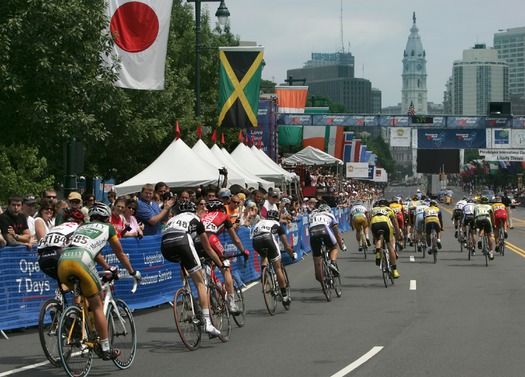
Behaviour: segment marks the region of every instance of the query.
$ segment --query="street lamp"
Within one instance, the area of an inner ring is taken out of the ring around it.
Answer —
[[[195,23],[196,45],[196,54],[195,67],[196,71],[195,86],[196,99],[195,112],[196,117],[200,117],[200,63],[201,41],[201,29],[200,24],[201,20],[201,3],[206,2],[220,2],[219,8],[217,10],[215,15],[218,19],[220,25],[222,26],[226,25],[227,22],[230,15],[229,11],[224,2],[224,0],[186,0],[189,2],[195,3]]]

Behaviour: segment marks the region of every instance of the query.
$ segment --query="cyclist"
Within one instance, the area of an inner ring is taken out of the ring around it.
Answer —
[[[400,275],[397,269],[397,260],[395,250],[395,246],[396,234],[398,239],[402,239],[402,234],[399,228],[395,214],[389,205],[390,205],[389,201],[383,198],[381,198],[374,203],[371,213],[371,227],[376,251],[376,264],[378,267],[381,263],[381,241],[379,231],[384,231],[383,236],[389,252],[393,273],[393,277],[397,279]]]
[[[415,227],[416,208],[421,202],[418,195],[414,195],[408,205],[408,223],[410,227]],[[410,246],[413,246],[413,239],[410,239]]]
[[[461,225],[461,221],[463,217],[463,208],[467,203],[466,197],[464,197],[455,204],[451,220],[453,221],[455,229],[455,238],[459,237],[459,241],[462,242],[462,235],[458,234],[458,226]]]
[[[435,200],[430,200],[429,207],[424,210],[424,223],[426,235],[427,246],[427,251],[430,255],[432,253],[432,249],[430,239],[430,237],[432,230],[435,230],[437,235],[437,248],[440,249],[442,248],[441,241],[441,233],[443,230],[443,223],[441,210],[439,209]]]
[[[341,234],[338,229],[338,222],[332,212],[330,207],[325,203],[323,203],[309,215],[310,225],[309,229],[310,235],[310,240],[314,264],[315,276],[318,281],[322,282],[322,257],[321,250],[323,243],[328,251],[331,262],[330,267],[336,277],[340,275],[336,262],[338,254],[337,244],[343,252],[347,250],[344,244]]]
[[[494,259],[494,241],[492,237],[492,232],[493,230],[492,225],[494,222],[494,215],[492,206],[489,203],[489,199],[483,195],[480,199],[480,203],[475,205],[474,211],[475,225],[478,232],[478,237],[482,237],[485,233],[488,241],[489,251],[489,259],[492,260]],[[479,238],[477,243],[478,249],[482,249],[482,242]]]
[[[199,237],[201,246],[209,258],[211,258],[221,270],[227,269],[227,263],[223,264],[215,252],[211,247],[207,236],[203,224],[195,213],[197,208],[194,203],[190,201],[181,201],[178,205],[178,214],[168,220],[162,234],[162,238],[161,251],[164,258],[171,262],[180,263],[186,270],[190,276],[197,290],[198,298],[204,319],[204,331],[215,336],[220,335],[220,331],[213,326],[210,319],[209,305],[209,301],[203,276],[201,272],[201,265],[199,256],[195,248],[193,238]]]
[[[57,269],[58,263],[62,250],[74,232],[84,221],[84,214],[79,210],[72,207],[68,207],[64,209],[63,216],[63,223],[52,228],[46,234],[39,242],[37,247],[38,257],[38,263],[40,268],[45,274],[58,281],[58,276]]]
[[[471,230],[475,230],[475,221],[474,217],[475,203],[473,197],[467,198],[467,203],[463,206],[462,210],[463,214],[462,223],[462,231],[464,235],[466,232],[466,227],[470,227]],[[472,231],[470,233],[471,245],[475,245],[475,233],[476,232]],[[472,255],[475,255],[475,249],[472,249]],[[464,240],[465,244],[469,240]]]
[[[234,230],[230,216],[225,213],[225,208],[223,202],[218,199],[213,199],[206,202],[208,212],[204,214],[201,220],[203,222],[208,238],[210,244],[213,250],[221,257],[225,255],[225,250],[218,236],[225,230],[226,230],[235,246],[246,255],[250,254],[244,247],[241,241]],[[226,298],[232,314],[238,314],[241,310],[235,302],[233,280],[230,269],[222,269],[221,272],[224,278],[227,293]],[[203,248],[199,238],[194,238],[195,246],[200,256],[205,257]]]
[[[398,202],[401,200],[397,197],[392,197],[390,203],[390,208],[394,211],[398,225],[398,226],[402,233],[404,238],[405,232],[405,228],[404,224],[405,222],[402,203]]]
[[[365,236],[367,245],[370,246],[371,244],[369,238],[369,230],[370,216],[366,208],[361,200],[356,200],[353,205],[350,211],[350,223],[356,231],[356,239],[359,246],[359,252],[363,251],[361,245],[361,228]]]
[[[505,240],[508,236],[507,229],[508,229],[507,220],[507,212],[505,204],[503,204],[501,196],[496,196],[492,205],[493,212],[494,216],[494,224],[495,228],[500,229],[498,228],[503,227]],[[499,231],[495,231],[494,233],[496,248],[496,252],[499,252]]]
[[[255,226],[252,233],[252,244],[254,249],[258,252],[261,257],[261,270],[267,265],[269,259],[273,266],[277,277],[278,283],[282,293],[283,301],[283,305],[288,306],[291,302],[291,298],[287,295],[285,278],[281,268],[281,255],[278,240],[279,237],[286,251],[294,261],[297,255],[290,246],[287,240],[284,228],[280,225],[279,220],[280,216],[278,211],[270,209],[267,213],[267,219],[261,219]]]
[[[104,314],[100,280],[96,268],[95,261],[105,269],[110,270],[110,267],[101,254],[102,250],[108,241],[116,256],[124,267],[139,282],[141,278],[140,271],[134,270],[129,260],[123,250],[115,229],[109,222],[111,215],[111,210],[105,203],[96,202],[87,210],[91,222],[78,227],[71,237],[67,246],[63,251],[58,264],[58,276],[60,281],[67,285],[69,289],[73,289],[73,283],[69,278],[78,277],[82,291],[87,300],[94,315],[95,327],[100,339],[103,360],[113,360],[120,356],[120,350],[111,348],[109,343],[107,322]]]
[[[418,248],[418,252],[424,251],[426,250],[422,250],[422,244],[423,234],[425,229],[424,224],[424,211],[430,206],[424,201],[418,201],[419,204],[416,206],[415,211],[414,227],[416,232],[416,240]]]

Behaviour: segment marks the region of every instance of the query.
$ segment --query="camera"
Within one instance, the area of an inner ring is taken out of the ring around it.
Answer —
[[[162,199],[163,201],[171,199],[173,197],[173,193],[170,191],[165,192],[162,196]]]
[[[224,167],[219,169],[217,170],[219,170],[219,174],[222,175],[227,175],[228,173],[226,168]]]

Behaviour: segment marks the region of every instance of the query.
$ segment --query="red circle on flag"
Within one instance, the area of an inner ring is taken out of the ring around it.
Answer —
[[[112,17],[110,25],[110,30],[114,38],[116,44],[122,49],[128,52],[140,52],[145,50],[153,44],[157,37],[159,29],[159,21],[157,15],[151,7],[141,2],[134,1],[121,5],[115,12]]]

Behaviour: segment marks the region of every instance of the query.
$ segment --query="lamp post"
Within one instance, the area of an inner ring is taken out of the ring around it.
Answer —
[[[224,26],[227,22],[228,18],[230,15],[229,11],[224,2],[224,0],[186,0],[189,2],[195,3],[195,23],[196,45],[196,51],[195,70],[196,68],[195,87],[196,98],[195,113],[196,117],[200,117],[200,63],[201,41],[201,25],[200,27],[201,19],[201,3],[206,2],[220,2],[219,7],[214,15],[218,18],[220,26]]]

